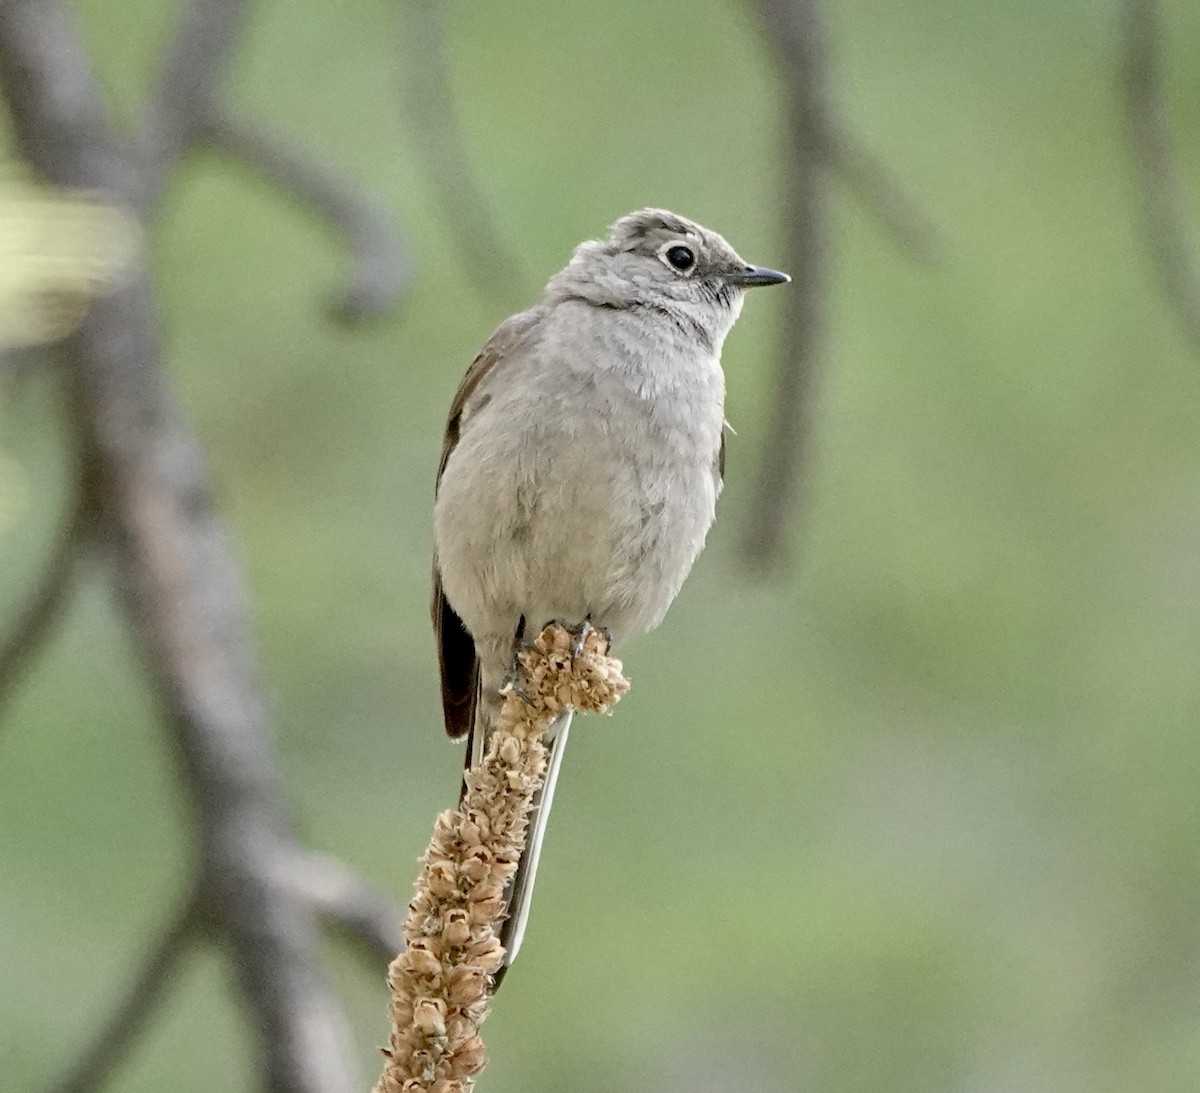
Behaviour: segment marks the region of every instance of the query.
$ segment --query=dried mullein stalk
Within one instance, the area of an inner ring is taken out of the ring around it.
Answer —
[[[599,631],[587,630],[579,655],[573,655],[577,636],[552,623],[519,656],[523,677],[523,695],[509,688],[482,764],[467,774],[460,807],[439,814],[405,925],[406,948],[389,968],[391,1031],[384,1070],[374,1093],[468,1093],[485,1064],[485,1049],[477,1031],[487,1014],[493,976],[502,964],[504,951],[496,935],[506,913],[505,888],[515,872],[525,843],[531,803],[545,776],[547,757],[544,735],[554,720],[566,710],[605,712],[629,689],[619,662],[607,656],[607,642]]]

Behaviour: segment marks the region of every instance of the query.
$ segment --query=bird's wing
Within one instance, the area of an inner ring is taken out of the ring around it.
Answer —
[[[445,730],[451,738],[460,738],[469,732],[473,722],[478,676],[478,665],[473,640],[459,617],[450,606],[445,596],[435,557],[433,569],[433,581],[431,610],[438,652]]]
[[[478,669],[473,638],[445,597],[436,555],[433,560],[431,612],[438,653],[445,727],[452,739],[467,735],[472,725],[478,684]],[[470,414],[472,398],[496,378],[497,366],[529,340],[540,318],[536,309],[513,316],[500,325],[481,350],[466,373],[452,401],[436,480],[439,485],[446,466]]]

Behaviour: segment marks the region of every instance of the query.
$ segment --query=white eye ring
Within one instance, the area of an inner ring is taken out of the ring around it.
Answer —
[[[688,244],[675,240],[667,243],[659,250],[659,257],[675,273],[686,276],[694,270],[697,262],[696,248]]]

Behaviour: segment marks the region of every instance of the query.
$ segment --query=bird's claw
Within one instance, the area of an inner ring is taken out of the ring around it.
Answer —
[[[514,653],[512,661],[505,675],[502,686],[502,690],[509,689],[514,693],[527,705],[533,705],[533,700],[527,689],[524,670],[516,653]]]
[[[572,649],[572,657],[577,658],[582,654],[588,634],[595,629],[588,616],[575,628],[568,631],[575,635],[576,639]]]
[[[607,646],[611,648],[612,640],[611,631],[606,627],[597,627],[592,623],[590,614],[580,623],[570,623],[558,618],[554,618],[548,621],[542,629],[553,626],[560,627],[575,638],[571,652],[572,658],[577,658],[583,653],[588,635],[593,632],[599,632],[604,639]]]

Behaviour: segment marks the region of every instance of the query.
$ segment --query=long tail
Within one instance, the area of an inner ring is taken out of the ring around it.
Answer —
[[[548,732],[549,752],[546,777],[542,787],[534,797],[530,817],[526,845],[508,890],[508,913],[499,938],[506,951],[503,965],[495,975],[493,990],[498,989],[508,969],[515,960],[523,939],[528,920],[534,883],[557,780],[565,750],[573,713],[569,711],[555,721]],[[483,734],[477,722],[472,729],[468,743],[467,761],[470,766],[477,766],[484,756]]]

